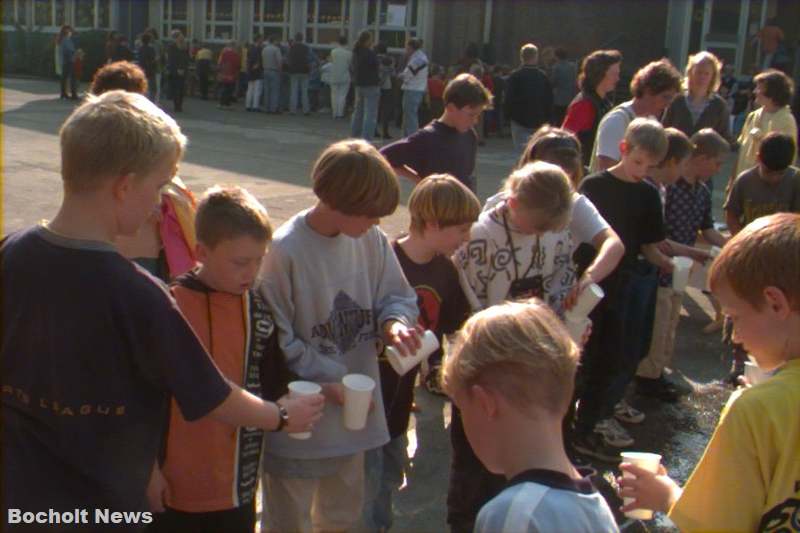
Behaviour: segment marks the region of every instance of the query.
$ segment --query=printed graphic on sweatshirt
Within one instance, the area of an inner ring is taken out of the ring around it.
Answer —
[[[786,532],[797,531],[800,527],[800,499],[796,498],[789,498],[773,508],[763,516],[757,531],[762,532]]]
[[[372,310],[362,308],[345,291],[339,291],[333,302],[333,308],[326,322],[315,325],[312,329],[312,339],[319,343],[319,351],[330,355],[346,353],[354,348],[358,343],[373,340],[376,336],[375,318]]]

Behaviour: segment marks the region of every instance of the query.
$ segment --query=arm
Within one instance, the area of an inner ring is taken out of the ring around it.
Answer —
[[[588,283],[601,281],[614,271],[622,258],[625,251],[624,245],[613,229],[609,228],[595,235],[592,241],[592,244],[598,252],[594,260],[584,272],[584,276],[592,280]]]
[[[407,165],[403,165],[399,167],[393,167],[393,169],[397,175],[401,176],[409,180],[415,184],[419,183],[423,178],[412,168]]]
[[[488,259],[489,237],[477,223],[472,226],[470,241],[462,245],[452,258],[459,274],[459,282],[469,304],[473,311],[478,311],[487,307],[487,283],[480,280],[488,280],[490,266]]]
[[[743,229],[743,226],[740,221],[739,217],[730,210],[725,209],[725,213],[726,223],[731,234],[733,236],[735,235]]]
[[[673,271],[674,266],[670,258],[663,254],[659,248],[659,243],[651,243],[642,245],[641,250],[642,253],[647,260],[664,272],[669,273]]]
[[[701,234],[706,241],[715,246],[723,247],[727,241],[727,240],[720,232],[713,228],[702,230]]]
[[[661,248],[661,252],[667,255],[688,257],[699,262],[704,263],[711,258],[710,254],[705,250],[695,247],[682,244],[667,238],[666,243],[668,246],[668,252]]]

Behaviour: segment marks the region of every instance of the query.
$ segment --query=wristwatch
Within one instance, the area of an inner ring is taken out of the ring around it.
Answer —
[[[281,431],[284,427],[288,425],[289,421],[289,414],[287,410],[284,406],[277,402],[276,401],[276,405],[278,409],[279,419],[278,426],[272,431],[277,432]]]

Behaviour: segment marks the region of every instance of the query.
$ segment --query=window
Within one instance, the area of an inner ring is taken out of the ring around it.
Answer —
[[[236,3],[232,0],[206,0],[206,16],[205,31],[204,36],[206,40],[211,40],[226,41],[234,38],[234,7]]]
[[[53,27],[58,28],[65,23],[65,17],[64,0],[34,0],[34,25],[44,27]]]
[[[254,0],[254,8],[253,17],[254,23],[252,35],[260,34],[266,37],[273,34],[279,41],[285,41],[288,36],[289,12],[290,2],[287,0]]]
[[[110,21],[111,17],[110,12],[110,0],[75,0],[74,22],[75,28],[85,29],[89,28],[110,29],[111,24]]]
[[[24,14],[24,5],[22,4],[22,0],[5,0],[3,7],[0,11],[2,11],[2,25],[5,26],[12,27],[16,24],[25,25]]]
[[[418,0],[375,0],[368,3],[367,24],[377,36],[377,42],[383,42],[391,49],[401,49],[405,47],[405,43],[408,38],[416,36],[418,32]]]
[[[163,25],[163,29],[162,33],[163,37],[169,39],[170,35],[173,30],[178,30],[182,32],[184,36],[188,36],[188,21],[189,17],[188,10],[188,0],[163,0],[162,4],[163,10],[162,15]]]
[[[306,40],[308,43],[330,48],[332,48],[341,35],[347,36],[350,22],[350,0],[308,0]]]

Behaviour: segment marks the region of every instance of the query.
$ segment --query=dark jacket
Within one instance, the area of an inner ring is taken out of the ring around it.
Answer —
[[[353,71],[353,81],[354,85],[363,87],[378,86],[380,81],[378,56],[372,49],[363,47],[356,47],[353,51],[352,67]]]
[[[138,61],[140,66],[148,79],[152,78],[156,75],[157,65],[157,59],[155,50],[150,44],[142,44],[139,49],[138,54]]]
[[[262,79],[263,75],[262,59],[261,55],[262,47],[256,44],[253,44],[248,47],[247,58],[247,68],[248,78],[250,81],[254,81]]]
[[[182,77],[186,75],[190,59],[188,47],[179,48],[175,43],[171,43],[167,49],[167,70],[170,76],[178,76]]]
[[[536,129],[549,121],[552,115],[553,103],[553,91],[549,80],[542,70],[534,66],[523,66],[512,73],[509,77],[505,94],[505,113],[507,117],[524,128]]]
[[[309,56],[310,50],[308,46],[301,42],[294,42],[289,49],[287,61],[287,72],[291,74],[308,74],[310,71],[310,65]]]
[[[665,111],[662,121],[665,127],[675,127],[689,136],[704,128],[712,128],[724,138],[730,142],[734,141],[730,129],[730,111],[724,99],[716,93],[712,94],[707,106],[701,114],[697,122],[693,122],[692,115],[688,107],[687,97],[685,93],[677,96]]]

